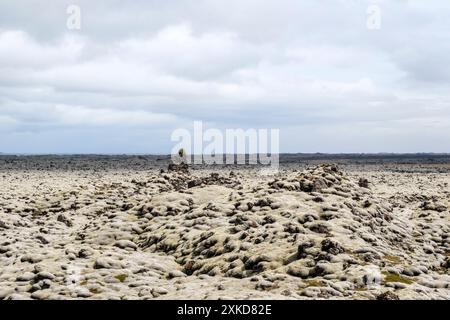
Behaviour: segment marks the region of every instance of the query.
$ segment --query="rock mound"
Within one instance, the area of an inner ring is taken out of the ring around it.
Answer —
[[[394,221],[391,207],[373,195],[371,191],[350,178],[335,165],[321,165],[284,178],[270,181],[267,186],[256,191],[245,190],[237,194],[229,189],[221,189],[222,194],[216,190],[214,202],[200,203],[201,193],[193,194],[193,205],[186,210],[180,210],[176,216],[155,218],[151,220],[152,227],[140,235],[137,242],[142,249],[172,255],[188,275],[208,274],[239,278],[245,278],[272,272],[308,279],[325,276],[327,280],[349,279],[354,286],[364,286],[364,272],[359,266],[369,263],[379,268],[386,266],[385,256],[397,256],[402,254],[412,240],[401,230],[405,227],[400,221]],[[181,225],[177,232],[173,231],[172,225]],[[207,179],[217,180],[219,176],[212,176]]]

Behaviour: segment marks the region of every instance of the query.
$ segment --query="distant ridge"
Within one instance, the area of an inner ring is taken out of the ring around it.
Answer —
[[[415,157],[434,156],[450,156],[450,152],[414,152],[406,153],[384,152],[374,152],[370,153],[358,152],[333,153],[317,152],[308,152],[304,153],[298,152],[282,152],[278,155],[288,157],[294,156],[305,157],[340,157],[338,158],[347,157],[400,157],[411,156]],[[35,157],[43,157],[41,156],[52,157],[128,157],[141,156],[148,157],[157,156],[170,157],[170,154],[158,153],[10,153],[0,152],[0,156],[12,156]],[[217,156],[221,154],[216,154]]]
[[[385,152],[373,153],[324,153],[319,152],[315,153],[279,153],[280,159],[289,159],[293,158],[302,159],[357,159],[365,158],[367,159],[382,158],[390,159],[393,158],[435,158],[450,157],[450,153],[434,153],[430,152],[408,153],[389,153]],[[39,153],[8,153],[0,152],[0,156],[4,157],[43,158],[54,158],[58,159],[63,158],[141,158],[150,158],[157,157],[167,159],[171,158],[171,155],[158,153],[152,154],[131,153],[127,154],[123,153],[118,154],[96,153],[69,153],[65,154]],[[232,154],[217,154],[214,156],[218,157],[222,156],[224,157]],[[251,155],[247,153],[245,154],[240,154],[248,157]],[[192,156],[199,156],[197,155],[189,155]]]

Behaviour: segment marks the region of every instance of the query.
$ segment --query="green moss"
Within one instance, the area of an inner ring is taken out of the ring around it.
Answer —
[[[386,255],[385,254],[384,259],[394,264],[398,264],[402,262],[401,258],[400,258],[396,256]]]
[[[313,279],[309,280],[304,280],[304,284],[305,283],[307,288],[310,287],[321,287],[325,286],[325,283],[323,281],[319,280],[316,280]]]
[[[367,287],[358,287],[353,290],[355,291],[359,291],[357,292],[366,291],[368,290]]]
[[[102,292],[102,291],[97,288],[90,288],[89,291],[93,294],[98,294]]]
[[[398,275],[394,273],[387,272],[383,272],[384,278],[385,283],[396,282],[407,284],[411,284],[415,281],[409,278]]]
[[[367,261],[363,260],[359,254],[351,253],[350,252],[350,256],[354,258],[354,259],[358,261],[358,265],[363,266],[369,265],[369,263]]]
[[[121,282],[124,283],[128,276],[127,274],[120,274],[118,275],[117,275],[113,278],[115,278]]]

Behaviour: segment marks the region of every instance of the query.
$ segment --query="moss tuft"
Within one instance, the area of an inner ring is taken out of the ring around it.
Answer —
[[[118,275],[117,275],[113,278],[115,278],[121,282],[124,283],[128,276],[127,274],[120,274]]]
[[[384,259],[394,264],[398,264],[401,263],[402,260],[399,257],[390,255],[386,255],[385,254]]]
[[[316,280],[312,279],[310,280],[304,280],[305,285],[306,283],[306,288],[311,287],[323,287],[327,285],[322,281],[320,280]]]
[[[383,272],[384,277],[384,281],[387,283],[393,282],[397,282],[406,284],[410,284],[414,283],[414,280],[411,279],[394,273],[387,272]]]
[[[93,294],[98,294],[102,292],[102,291],[96,288],[90,288],[89,291]]]

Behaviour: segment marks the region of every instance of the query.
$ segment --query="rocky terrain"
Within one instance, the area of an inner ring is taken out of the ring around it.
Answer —
[[[378,157],[364,159],[287,157],[276,176],[260,176],[258,167],[246,166],[181,168],[172,166],[169,171],[166,157],[24,157],[0,156],[0,299],[450,299],[450,160],[444,157],[404,159]]]

